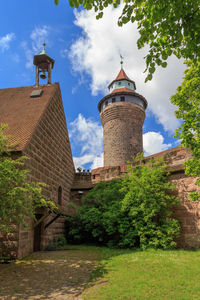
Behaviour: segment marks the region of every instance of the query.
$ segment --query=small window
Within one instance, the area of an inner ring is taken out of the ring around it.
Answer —
[[[128,82],[129,87],[130,85],[130,83]]]
[[[58,191],[58,205],[62,205],[62,188],[63,187],[59,186]]]
[[[123,102],[125,101],[125,97],[123,95],[121,98],[120,96],[120,101]]]
[[[105,104],[106,107],[108,105],[108,101],[106,101]]]
[[[114,98],[112,98],[112,103],[116,102],[116,99]]]
[[[118,85],[121,85],[121,82],[119,80]]]
[[[93,175],[93,179],[95,179],[95,175]]]

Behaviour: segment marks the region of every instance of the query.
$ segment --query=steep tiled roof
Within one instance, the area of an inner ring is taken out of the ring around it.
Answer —
[[[36,88],[32,86],[2,89],[0,89],[0,124],[8,124],[8,128],[5,133],[11,136],[11,141],[18,143],[15,149],[19,151],[23,150],[27,144],[38,124],[55,91],[59,88],[59,84],[52,84],[50,85],[42,85]],[[42,93],[41,96],[32,98],[30,96],[33,91],[42,89]]]
[[[135,82],[128,77],[125,72],[124,69],[121,69],[116,78],[109,84],[108,88],[110,88],[110,87],[115,81],[124,80],[122,79],[128,80],[128,81],[133,83],[135,90],[136,88]]]
[[[130,81],[132,81],[126,74],[124,70],[122,69],[121,69],[115,80],[119,80],[126,79]]]

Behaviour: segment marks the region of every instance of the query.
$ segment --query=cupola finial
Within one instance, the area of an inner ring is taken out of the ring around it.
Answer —
[[[121,62],[120,60],[121,68],[122,70],[123,68],[123,61],[124,57],[120,54]]]

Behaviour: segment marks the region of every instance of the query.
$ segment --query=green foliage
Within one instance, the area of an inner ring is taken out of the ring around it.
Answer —
[[[127,172],[123,180],[113,180],[109,182],[99,182],[83,199],[83,205],[79,208],[75,217],[70,217],[66,218],[67,237],[70,242],[89,242],[98,243],[112,247],[127,248],[125,247],[133,248],[134,247],[143,249],[148,248],[160,248],[167,249],[172,248],[177,244],[173,241],[179,231],[179,225],[177,221],[171,217],[171,210],[173,206],[179,202],[171,193],[174,187],[167,179],[166,168],[165,164],[161,161],[142,163],[141,156],[135,160],[136,167],[129,166]]]
[[[67,240],[66,240],[65,236],[61,235],[57,237],[56,242],[59,248],[60,247],[65,246],[67,244]]]
[[[89,242],[105,244],[109,246],[130,247],[134,247],[134,237],[132,228],[129,226],[131,222],[131,218],[124,213],[121,209],[123,194],[120,190],[122,187],[122,182],[119,180],[113,180],[109,182],[101,182],[94,187],[83,199],[83,205],[78,209],[76,217],[69,217],[66,219],[67,237],[69,241],[78,243],[85,242]]]
[[[177,236],[179,229],[178,221],[172,218],[172,207],[180,202],[178,200],[173,194],[175,187],[168,179],[166,171],[166,165],[163,160],[150,160],[144,163],[142,160],[144,158],[139,154],[135,160],[135,166],[129,165],[128,167],[127,174],[123,180],[123,190],[125,194],[122,205],[122,210],[132,217],[132,224],[134,228],[136,236],[138,236],[140,241],[140,248],[144,249],[149,248],[160,248],[167,249],[172,248],[176,245],[174,241],[174,237]]]
[[[180,127],[176,131],[175,136],[181,140],[182,145],[190,150],[192,154],[193,158],[185,162],[185,170],[186,174],[191,176],[198,177],[200,176],[200,62],[193,63],[191,62],[187,62],[187,68],[185,71],[185,76],[181,86],[178,87],[176,94],[171,97],[171,102],[179,107],[176,112],[176,117],[183,121]],[[190,195],[192,200],[198,200],[200,196],[196,191]],[[200,178],[196,182],[197,185],[200,186]]]
[[[70,6],[78,8],[80,6],[88,10],[94,9],[97,14],[97,20],[103,16],[103,11],[109,4],[115,8],[124,2],[123,14],[119,17],[118,24],[120,26],[129,22],[135,23],[136,21],[140,36],[137,42],[138,48],[142,48],[147,44],[149,48],[149,51],[146,57],[146,65],[148,72],[146,79],[146,81],[152,79],[152,75],[155,71],[155,65],[165,67],[167,66],[167,58],[173,54],[180,58],[190,59],[195,60],[200,58],[199,46],[200,42],[200,8],[200,0],[189,0],[191,1],[175,0],[156,1],[148,0],[80,0],[69,0]],[[59,0],[54,0],[57,5]]]
[[[50,201],[42,196],[42,188],[45,184],[33,182],[28,184],[27,179],[28,170],[23,169],[25,157],[21,157],[16,159],[11,159],[11,152],[13,149],[13,145],[9,141],[9,137],[5,136],[3,133],[7,126],[3,125],[0,129],[0,233],[8,233],[14,230],[16,225],[21,224],[24,226],[27,226],[27,217],[34,216],[35,209],[39,207],[49,207],[53,209],[57,208],[54,202]]]
[[[60,249],[62,249],[66,244],[67,246],[67,241],[65,237],[62,235],[61,235],[57,237],[54,242],[52,242],[48,245],[45,247],[46,252],[47,251],[54,251]]]

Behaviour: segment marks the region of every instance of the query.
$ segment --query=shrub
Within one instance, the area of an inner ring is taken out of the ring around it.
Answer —
[[[53,251],[57,250],[61,248],[67,244],[67,242],[66,238],[62,235],[61,235],[57,237],[55,241],[48,244],[45,248],[46,251]]]
[[[75,243],[90,242],[106,245],[110,247],[128,248],[139,248],[143,249],[150,248],[159,248],[168,249],[172,248],[176,245],[174,238],[178,235],[179,229],[178,221],[172,218],[172,207],[180,202],[171,192],[175,188],[168,180],[168,175],[166,172],[166,166],[163,161],[149,161],[145,164],[142,162],[143,158],[139,155],[135,160],[135,166],[129,165],[126,174],[122,180],[112,180],[109,182],[99,182],[82,200],[82,206],[78,209],[76,217],[68,217],[66,221],[67,237],[69,241]]]

